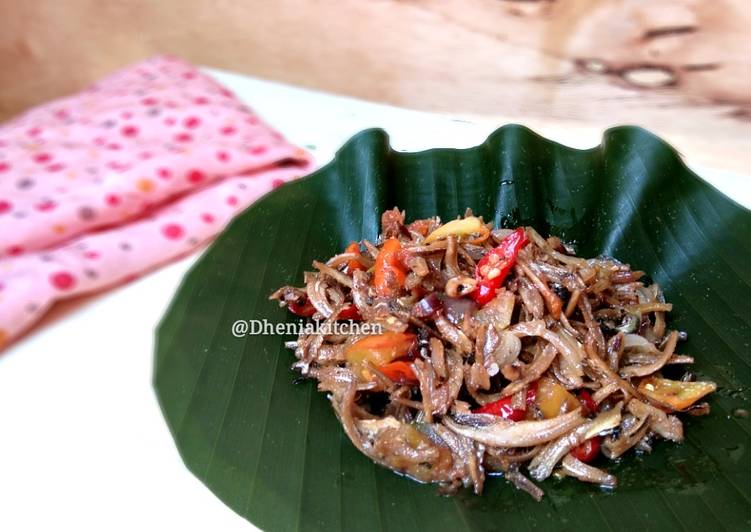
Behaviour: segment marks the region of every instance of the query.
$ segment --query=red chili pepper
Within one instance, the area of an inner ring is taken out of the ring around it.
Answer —
[[[473,413],[484,414],[489,414],[501,417],[501,418],[513,421],[520,421],[525,419],[526,413],[525,409],[512,408],[512,397],[507,397],[486,404],[478,408],[473,410]]]
[[[418,384],[418,380],[414,373],[410,364],[405,361],[395,361],[381,366],[377,369],[392,381],[398,384]]]
[[[366,270],[366,267],[357,260],[356,259],[352,259],[348,261],[347,272],[351,274],[355,270]],[[352,253],[357,255],[361,255],[360,247],[357,242],[351,242],[345,250],[345,253]]]
[[[294,314],[303,317],[310,317],[314,315],[316,311],[315,307],[312,304],[306,296],[302,303],[295,301],[288,301],[287,306],[288,310]]]
[[[341,310],[337,317],[338,320],[348,320],[361,321],[362,318],[357,308],[354,304],[351,304]]]
[[[404,287],[407,273],[399,258],[399,254],[402,248],[399,240],[395,238],[391,238],[384,242],[376,258],[374,272],[374,284],[377,294],[384,297],[393,297],[400,289]]]
[[[600,436],[596,436],[585,441],[571,451],[572,455],[579,460],[586,463],[590,462],[598,456],[600,448]]]
[[[486,304],[495,298],[496,292],[499,287],[493,280],[486,280],[479,280],[475,290],[471,295],[474,300],[481,306]]]
[[[579,401],[581,402],[586,414],[591,414],[597,412],[597,405],[594,401],[590,393],[586,390],[582,390],[578,395]]]
[[[523,228],[518,228],[510,234],[495,248],[490,251],[477,263],[475,276],[477,281],[477,287],[472,293],[472,297],[481,307],[493,299],[510,271],[514,265],[519,252],[528,243],[528,239]]]

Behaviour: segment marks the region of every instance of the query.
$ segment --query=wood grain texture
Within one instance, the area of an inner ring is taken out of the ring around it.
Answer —
[[[751,2],[744,0],[385,0],[305,0],[249,1],[109,0],[30,1],[0,0],[0,118],[6,118],[36,103],[71,92],[118,67],[156,53],[171,53],[201,64],[408,107],[478,117],[484,120],[514,120],[534,125],[546,123],[600,129],[621,123],[640,124],[667,138],[696,161],[748,173],[751,163]]]

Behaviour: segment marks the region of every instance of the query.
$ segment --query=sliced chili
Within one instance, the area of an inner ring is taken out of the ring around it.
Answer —
[[[505,279],[515,264],[518,254],[529,241],[523,228],[518,228],[504,238],[498,246],[491,250],[477,263],[475,276],[477,281],[476,289],[472,294],[473,299],[481,306],[486,304],[494,298],[497,290],[501,287]]]
[[[356,259],[350,259],[347,264],[347,272],[351,273],[356,270],[364,270],[368,269],[361,263]],[[359,244],[356,242],[351,242],[345,250],[345,253],[351,253],[360,256],[361,252]]]
[[[399,256],[401,249],[401,245],[398,239],[392,238],[385,241],[380,252],[376,257],[374,273],[374,285],[377,293],[384,297],[394,297],[400,288],[404,287],[406,278],[406,269],[402,264]]]
[[[409,384],[413,385],[418,383],[418,380],[412,369],[411,364],[405,361],[395,361],[381,366],[377,369],[392,381],[398,384]]]
[[[587,440],[586,440],[581,444],[573,449],[571,453],[574,457],[583,462],[587,463],[593,461],[598,456],[600,449],[600,436],[596,436]]]
[[[520,421],[525,419],[526,413],[526,409],[519,409],[512,406],[512,397],[506,397],[501,399],[488,403],[474,410],[473,413],[494,415],[512,421]]]

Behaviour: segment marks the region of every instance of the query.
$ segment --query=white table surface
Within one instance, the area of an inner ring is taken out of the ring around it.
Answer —
[[[153,331],[185,272],[197,258],[195,254],[124,287],[59,306],[42,324],[0,356],[0,531],[50,530],[106,531],[117,530],[253,530],[252,526],[228,509],[184,467],[164,422],[151,385]],[[232,89],[293,142],[312,151],[320,163],[325,163],[345,140],[361,129],[377,126],[389,131],[395,148],[415,150],[439,146],[465,147],[479,143],[505,120],[499,117],[470,121],[406,110],[310,91],[213,70],[209,72]],[[751,178],[696,167],[696,171],[739,202],[751,207]],[[541,134],[576,147],[590,147],[598,144],[601,132],[536,122],[529,124]]]

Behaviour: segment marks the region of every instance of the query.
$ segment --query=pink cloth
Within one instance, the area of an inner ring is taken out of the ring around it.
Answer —
[[[146,271],[188,253],[219,232],[238,213],[274,187],[310,171],[313,163],[307,153],[284,140],[227,90],[189,64],[172,58],[158,57],[115,73],[78,95],[45,104],[0,127],[0,348],[35,322],[55,301],[128,281]]]

